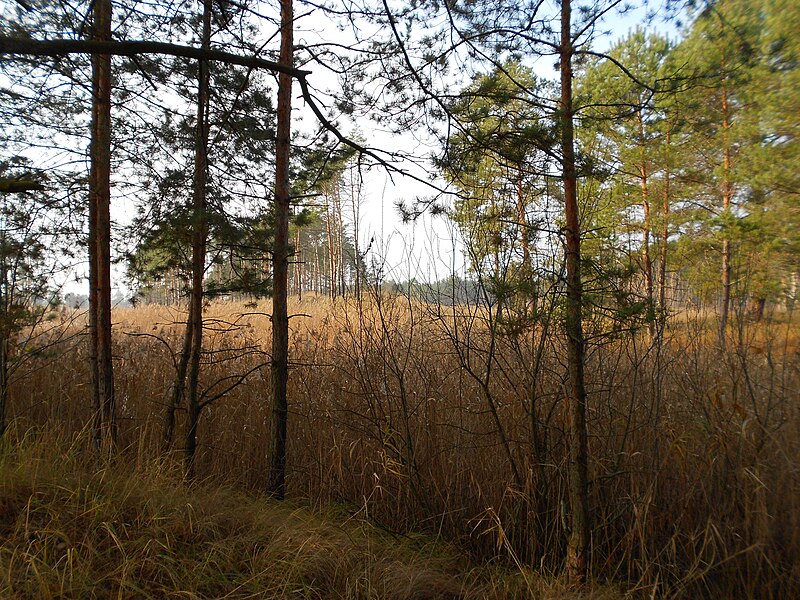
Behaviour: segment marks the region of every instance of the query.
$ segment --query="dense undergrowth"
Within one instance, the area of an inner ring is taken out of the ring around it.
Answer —
[[[544,581],[527,572],[487,566],[475,567],[451,548],[422,535],[394,535],[377,529],[358,516],[330,510],[323,514],[293,505],[252,497],[224,486],[201,484],[190,487],[180,483],[179,471],[164,464],[133,464],[120,457],[110,462],[90,460],[84,449],[87,440],[79,438],[70,446],[50,435],[31,432],[20,440],[14,431],[0,449],[0,598],[183,598],[434,599],[510,599],[523,597],[574,598],[556,581]],[[619,597],[609,590],[579,596],[598,599]]]
[[[481,560],[526,565],[547,576],[562,571],[567,524],[563,338],[553,321],[540,320],[522,329],[491,320],[491,314],[480,308],[427,305],[401,297],[331,302],[310,298],[289,312],[304,315],[292,319],[288,481],[290,497],[319,508],[343,504],[397,536],[416,530],[446,540]],[[792,598],[800,596],[800,374],[798,348],[800,327],[790,314],[776,313],[760,324],[740,318],[731,327],[725,349],[719,346],[713,316],[695,312],[672,318],[656,340],[641,331],[609,331],[605,324],[588,323],[587,375],[593,580],[619,583],[634,596],[660,598]],[[197,472],[206,482],[261,491],[266,483],[270,401],[269,368],[255,368],[268,362],[269,318],[259,307],[221,303],[208,308],[207,350],[203,360],[203,398],[211,401],[201,415]],[[121,453],[130,460],[152,465],[161,454],[164,409],[174,375],[173,353],[180,349],[179,322],[185,315],[176,308],[144,307],[115,313],[115,363]],[[37,426],[78,436],[90,419],[85,348],[77,336],[30,361],[13,384],[9,409],[20,431]],[[214,400],[240,374],[249,373],[242,383]],[[179,459],[183,442],[176,438],[172,452]]]

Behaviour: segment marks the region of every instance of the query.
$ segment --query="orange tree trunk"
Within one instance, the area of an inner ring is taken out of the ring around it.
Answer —
[[[92,400],[94,415],[94,439],[97,446],[107,445],[112,446],[116,441],[116,427],[111,337],[111,296],[110,241],[111,234],[110,205],[111,135],[111,60],[109,55],[92,55],[92,116],[90,152],[89,239],[90,293],[90,370],[92,381]],[[93,12],[93,39],[108,42],[111,38],[111,0],[95,0]]]

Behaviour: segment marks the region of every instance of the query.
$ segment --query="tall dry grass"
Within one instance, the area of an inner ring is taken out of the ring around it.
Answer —
[[[107,460],[81,452],[81,437],[70,441],[53,434],[25,434],[12,428],[9,442],[0,444],[0,598],[21,600],[134,598],[144,600],[171,598],[201,599],[430,600],[512,600],[527,596],[555,600],[571,597],[560,582],[537,577],[528,570],[512,570],[490,565],[473,565],[452,547],[423,536],[394,536],[340,510],[313,512],[292,503],[252,497],[229,487],[197,483],[191,487],[178,481],[169,461],[141,462],[135,466],[117,456]],[[621,594],[611,586],[598,586],[579,597],[589,600],[618,600]]]
[[[345,503],[390,531],[424,529],[456,542],[478,556],[534,566],[545,572],[559,572],[563,560],[568,508],[565,484],[567,458],[564,406],[565,355],[556,325],[518,330],[493,325],[488,310],[425,304],[400,297],[374,296],[368,299],[331,301],[310,297],[292,307],[288,486],[291,496],[318,504]],[[672,320],[656,344],[639,331],[592,336],[587,359],[592,527],[592,568],[595,578],[622,582],[636,596],[665,598],[800,598],[800,472],[800,380],[797,321],[783,313],[760,325],[741,318],[731,330],[726,350],[719,349],[712,317],[699,313]],[[115,363],[121,447],[146,462],[159,454],[163,411],[174,374],[172,353],[180,347],[180,309],[151,306],[115,312]],[[261,368],[205,409],[201,420],[197,466],[199,476],[260,490],[266,484],[270,401],[269,368]],[[15,382],[9,407],[19,427],[56,427],[67,433],[79,432],[89,420],[89,390],[84,345],[74,341],[40,358],[42,367]],[[212,304],[201,383],[208,399],[269,358],[269,318],[264,305]]]

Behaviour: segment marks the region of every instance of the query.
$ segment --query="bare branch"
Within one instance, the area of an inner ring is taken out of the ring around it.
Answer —
[[[17,193],[35,191],[43,191],[47,188],[40,183],[30,179],[10,179],[0,178],[0,194],[11,193]]]
[[[312,72],[282,65],[277,62],[256,57],[243,56],[219,50],[201,48],[161,42],[139,41],[105,41],[64,39],[46,40],[36,40],[31,38],[0,36],[0,54],[6,54],[56,57],[72,54],[102,54],[122,56],[133,56],[141,54],[163,54],[200,60],[218,61],[253,68],[265,69],[274,72],[287,74],[295,78],[303,78]]]

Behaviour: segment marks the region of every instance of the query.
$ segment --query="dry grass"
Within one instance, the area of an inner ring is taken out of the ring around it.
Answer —
[[[120,461],[99,465],[88,464],[78,448],[85,442],[79,439],[70,446],[46,436],[31,434],[25,439],[5,444],[0,455],[0,598],[306,598],[423,600],[428,599],[510,599],[534,595],[541,598],[566,598],[568,592],[556,582],[537,580],[531,574],[486,567],[475,568],[447,547],[422,536],[394,536],[376,529],[360,518],[329,512],[323,515],[282,503],[249,497],[225,487],[201,485],[191,488],[178,484],[166,464],[141,465],[135,470]],[[581,597],[599,600],[620,597],[601,590]]]
[[[420,529],[449,540],[479,557],[536,566],[538,573],[559,573],[564,552],[566,450],[563,405],[564,354],[557,329],[504,333],[491,338],[484,312],[424,305],[399,298],[335,303],[312,297],[294,306],[291,336],[289,494],[319,507],[345,503],[361,516],[399,534]],[[800,325],[785,316],[763,325],[740,321],[732,330],[726,351],[716,347],[713,319],[701,314],[673,320],[661,343],[653,345],[638,332],[593,338],[587,364],[593,519],[592,566],[595,579],[619,581],[636,596],[672,598],[800,598],[800,375],[798,353]],[[179,348],[179,312],[161,306],[116,311],[115,361],[122,445],[127,459],[147,466],[158,457],[162,412],[173,375],[170,350]],[[205,411],[201,422],[198,472],[207,480],[260,490],[266,479],[270,402],[269,369],[260,369]],[[72,345],[47,357],[47,366],[16,382],[10,403],[18,428],[59,424],[65,433],[79,432],[88,420],[88,380],[82,346]],[[264,302],[256,306],[213,304],[202,383],[212,396],[226,384],[227,378],[269,360],[269,307]]]

